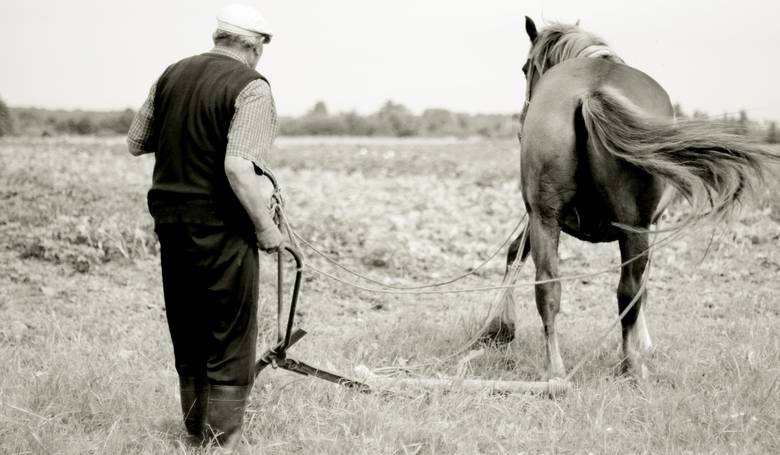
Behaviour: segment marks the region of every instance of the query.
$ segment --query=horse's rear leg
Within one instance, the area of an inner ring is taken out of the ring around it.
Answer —
[[[565,368],[560,354],[556,326],[556,317],[560,309],[561,287],[560,281],[541,283],[535,286],[535,297],[538,311],[542,320],[546,344],[546,372],[548,378],[563,377],[565,373]],[[532,214],[529,224],[529,233],[531,245],[531,252],[536,269],[536,281],[545,281],[558,278],[558,246],[560,234],[560,228],[556,221],[544,220],[537,215]]]
[[[645,317],[646,307],[643,305],[647,302],[643,302],[638,315],[636,323],[636,331],[640,352],[644,354],[650,354],[653,352],[654,348]],[[646,301],[646,294],[645,299]]]
[[[497,299],[489,316],[487,323],[481,332],[480,337],[481,341],[493,341],[499,343],[510,343],[514,338],[515,334],[516,306],[514,298],[514,290],[510,288],[499,292]],[[502,286],[513,284],[517,277],[518,269],[526,259],[530,250],[530,245],[527,238],[527,226],[510,245],[508,250],[505,274],[502,282]]]
[[[643,277],[648,261],[646,253],[649,243],[648,234],[627,233],[619,241],[622,262],[624,262],[640,255],[642,256],[622,268],[617,295],[620,314],[624,312],[640,291],[642,292],[634,306],[627,312],[621,321],[622,325],[622,346],[624,358],[622,364],[623,371],[632,375],[644,378],[647,374],[642,358],[642,354],[647,353],[652,349],[652,345],[644,318],[643,309],[647,294],[646,290],[641,289]]]

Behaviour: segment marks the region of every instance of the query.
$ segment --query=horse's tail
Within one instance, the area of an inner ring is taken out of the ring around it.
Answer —
[[[644,114],[627,98],[616,92],[602,89],[593,92],[582,98],[582,114],[588,135],[588,143],[597,153],[608,154],[664,179],[689,201],[694,208],[696,216],[722,216],[730,211],[754,182],[763,180],[763,163],[770,161],[780,161],[780,157],[743,136],[726,133],[723,127],[713,122],[691,120],[677,121],[667,118],[659,119]]]

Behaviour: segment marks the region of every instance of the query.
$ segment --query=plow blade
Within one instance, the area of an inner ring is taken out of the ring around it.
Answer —
[[[302,375],[315,377],[350,388],[363,393],[370,393],[371,389],[368,385],[318,368],[296,360],[286,357],[286,349],[290,347],[306,335],[306,331],[297,328],[289,337],[289,342],[285,339],[281,341],[273,348],[265,352],[255,364],[255,378],[269,365],[275,368],[281,368]]]

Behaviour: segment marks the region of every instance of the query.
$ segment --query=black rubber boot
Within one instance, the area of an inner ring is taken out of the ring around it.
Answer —
[[[190,377],[180,377],[180,395],[181,405],[184,423],[188,433],[193,439],[193,443],[198,444],[202,444],[208,436],[205,428],[208,405],[209,386],[205,379],[194,378]]]
[[[251,386],[210,385],[209,389],[207,422],[210,431],[216,440],[226,453],[243,453],[242,440],[242,430],[244,413]]]

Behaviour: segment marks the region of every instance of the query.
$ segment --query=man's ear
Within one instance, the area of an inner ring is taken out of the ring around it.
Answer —
[[[525,24],[525,28],[531,42],[535,41],[538,35],[538,32],[535,24],[531,18],[527,16],[524,18],[526,19]]]

